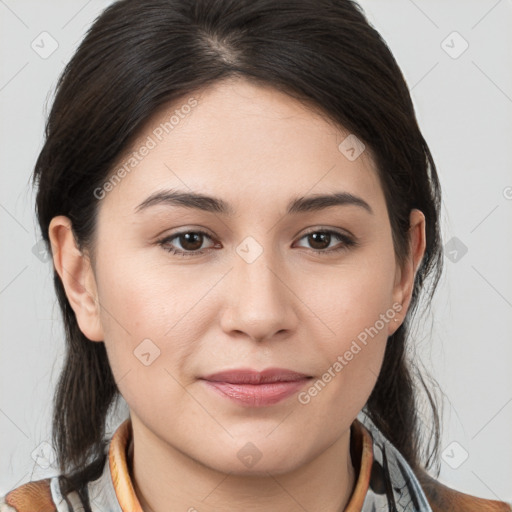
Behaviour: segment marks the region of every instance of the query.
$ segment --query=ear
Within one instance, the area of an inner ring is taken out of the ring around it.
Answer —
[[[49,236],[51,244],[54,266],[60,278],[69,302],[75,314],[80,330],[90,341],[103,341],[104,337],[100,321],[100,308],[98,300],[96,283],[89,257],[85,255],[78,249],[74,236],[70,219],[64,216],[56,216],[51,221],[49,227]]]
[[[423,258],[426,246],[425,223],[425,216],[419,209],[413,209],[410,214],[409,229],[408,233],[409,237],[409,253],[402,267],[397,262],[397,268],[395,282],[393,292],[393,304],[401,304],[402,308],[395,318],[399,319],[399,322],[390,322],[388,325],[390,329],[389,335],[393,334],[398,328],[405,317],[411,301],[415,278],[418,269]]]

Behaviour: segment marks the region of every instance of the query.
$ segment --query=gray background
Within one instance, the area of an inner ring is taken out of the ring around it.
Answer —
[[[437,164],[443,190],[443,235],[447,250],[445,269],[430,315],[420,322],[415,336],[418,355],[446,393],[440,481],[464,492],[491,499],[512,500],[512,442],[510,434],[512,422],[512,270],[511,222],[512,214],[512,37],[512,0],[363,0],[362,4],[370,21],[385,38],[402,69],[412,93],[419,123]],[[33,213],[34,196],[28,181],[42,143],[45,116],[57,79],[92,21],[111,2],[98,0],[80,1],[0,0],[0,166],[1,170],[0,205],[1,252],[0,291],[0,495],[22,483],[56,474],[49,447],[51,399],[62,361],[63,337],[58,307],[54,296],[50,261],[42,261],[34,247],[39,238]],[[53,40],[59,45],[51,55],[43,55],[52,49]],[[128,412],[124,403],[118,419]]]

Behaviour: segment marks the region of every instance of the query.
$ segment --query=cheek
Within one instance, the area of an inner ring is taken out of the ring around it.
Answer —
[[[396,311],[392,307],[395,276],[395,260],[392,246],[383,243],[382,247],[375,245],[372,250],[356,252],[341,265],[327,269],[324,274],[320,274],[301,280],[300,295],[324,324],[329,327],[331,340],[336,340],[343,345],[355,338],[362,332],[376,324],[383,338],[387,338],[388,322],[380,323],[381,315],[387,315],[387,320],[394,318]]]
[[[166,339],[182,329],[183,321],[188,313],[214,283],[217,277],[210,273],[209,277],[194,277],[192,270],[182,269],[177,265],[166,265],[164,258],[156,259],[152,249],[146,254],[142,250],[133,255],[117,258],[104,258],[97,272],[99,297],[102,305],[102,322],[108,334],[117,338],[122,335],[131,337],[133,342],[152,336],[156,339]],[[109,263],[114,260],[115,264]]]
[[[323,367],[317,376],[320,381],[304,395],[304,403],[316,401],[318,406],[333,408],[334,414],[342,414],[342,411],[352,410],[355,414],[362,408],[374,386],[381,367],[388,337],[388,328],[392,327],[400,305],[393,306],[392,295],[395,276],[395,261],[391,246],[385,250],[369,252],[357,259],[353,258],[350,263],[329,273],[329,279],[307,282],[300,293],[308,298],[308,303],[323,326],[315,333],[317,357],[323,362]],[[309,293],[305,287],[309,285]]]
[[[208,293],[219,280],[219,274],[215,272],[202,273],[200,278],[192,266],[167,265],[162,258],[157,265],[147,257],[137,256],[116,258],[112,247],[104,252],[110,257],[98,258],[97,275],[101,320],[109,363],[121,394],[133,408],[143,408],[145,404],[150,404],[158,410],[165,410],[172,402],[174,411],[180,411],[183,395],[183,387],[189,384],[193,379],[186,367],[187,362],[198,349],[198,344],[204,337],[205,329],[212,324],[204,320],[204,308],[208,306]]]
[[[344,291],[337,294],[330,293],[315,305],[319,308],[324,307],[322,318],[324,324],[329,326],[330,331],[326,337],[324,327],[321,335],[319,330],[316,334],[315,357],[321,364],[313,382],[297,397],[312,417],[325,417],[325,427],[334,431],[348,419],[355,417],[364,406],[374,387],[382,365],[388,337],[388,329],[394,320],[397,311],[391,306],[389,280],[378,282],[371,271],[366,274],[352,274],[350,279],[339,279],[339,289]]]
[[[98,257],[97,271],[98,295],[100,306],[100,319],[104,334],[104,340],[111,368],[123,396],[135,382],[143,391],[163,371],[161,363],[165,350],[163,343],[166,334],[177,320],[168,314],[176,305],[177,300],[173,293],[164,298],[158,286],[162,287],[161,278],[159,285],[156,280],[156,272],[152,272],[143,262],[138,263],[122,255],[123,251],[118,251],[117,257],[113,247],[106,247],[102,258]]]
[[[183,302],[166,295],[161,296],[159,290],[152,286],[150,278],[139,275],[130,280],[124,279],[118,286],[114,286],[102,297],[105,305],[102,314],[102,324],[104,328],[106,349],[110,366],[119,391],[131,408],[143,417],[154,417],[163,421],[164,411],[168,411],[171,403],[173,413],[179,415],[186,411],[187,394],[182,391],[187,383],[183,377],[183,368],[188,358],[195,348],[194,340],[200,339],[200,335],[195,333],[192,325],[182,320],[186,313]]]

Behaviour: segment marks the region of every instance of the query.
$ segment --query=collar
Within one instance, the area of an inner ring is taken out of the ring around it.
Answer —
[[[130,418],[127,418],[116,430],[110,443],[107,463],[110,471],[114,492],[122,512],[143,512],[135,492],[128,468],[128,459],[133,449],[133,432]],[[355,419],[351,426],[351,433],[350,450],[354,466],[358,476],[354,490],[344,512],[362,512],[364,501],[369,489],[373,459],[372,438],[369,432],[359,420]]]

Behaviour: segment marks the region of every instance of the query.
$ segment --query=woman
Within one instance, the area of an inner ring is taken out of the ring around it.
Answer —
[[[46,140],[35,167],[38,219],[55,266],[55,285],[66,328],[67,357],[55,397],[53,432],[61,476],[25,484],[5,495],[0,510],[187,511],[256,510],[367,511],[512,510],[507,503],[476,498],[445,487],[427,474],[439,451],[439,419],[435,401],[407,355],[411,317],[428,282],[432,295],[441,273],[440,190],[434,161],[418,126],[409,92],[392,54],[356,4],[348,0],[176,0],[122,1],[111,5],[94,24],[62,76],[47,125]],[[105,438],[105,420],[121,395],[131,411],[110,440]],[[419,422],[418,393],[422,386],[433,410],[428,425]],[[431,440],[424,454],[422,433]]]

